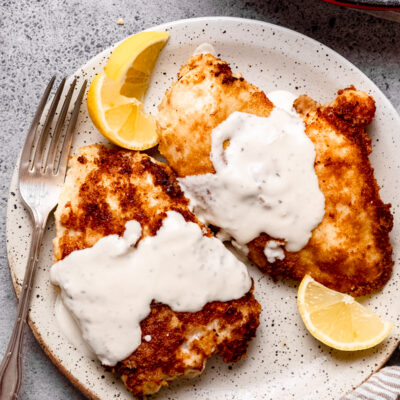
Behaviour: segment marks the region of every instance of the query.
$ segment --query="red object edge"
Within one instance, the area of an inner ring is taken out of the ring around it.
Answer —
[[[363,5],[353,4],[346,2],[342,2],[335,0],[322,0],[322,1],[341,6],[352,8],[368,10],[387,11],[396,11],[400,10],[400,6],[396,7],[387,7],[373,6]]]

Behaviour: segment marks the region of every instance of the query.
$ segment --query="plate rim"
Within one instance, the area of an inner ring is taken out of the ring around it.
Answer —
[[[128,37],[139,32],[155,30],[161,30],[178,25],[190,24],[200,22],[208,22],[212,21],[221,22],[233,22],[254,25],[267,26],[273,29],[282,31],[289,35],[299,36],[311,43],[317,46],[323,46],[324,50],[331,52],[340,62],[362,77],[366,81],[381,95],[381,99],[396,119],[394,122],[400,125],[400,114],[391,102],[382,91],[365,73],[339,53],[323,43],[298,31],[283,26],[260,20],[255,19],[225,16],[202,16],[204,17],[187,18],[166,22],[143,29],[133,33],[125,37],[121,40],[103,49],[88,60],[84,64],[77,67],[74,71],[67,79],[71,79],[79,71],[85,69],[88,64],[95,58],[102,57],[103,53],[109,53],[111,50]],[[28,314],[27,322],[33,334],[46,355],[56,367],[69,381],[75,387],[87,397],[94,400],[102,400],[78,379],[64,366],[62,362],[51,350],[36,327],[35,323]],[[17,281],[15,274],[11,265],[16,263],[10,257],[11,254],[10,249],[11,243],[8,239],[11,210],[11,184],[16,177],[20,160],[21,151],[17,158],[9,185],[6,216],[6,248],[8,264],[8,268],[13,289],[18,301],[20,292],[20,286]],[[400,343],[400,338],[385,359],[361,382],[356,385],[355,388],[360,386],[372,375],[381,369],[390,358]]]

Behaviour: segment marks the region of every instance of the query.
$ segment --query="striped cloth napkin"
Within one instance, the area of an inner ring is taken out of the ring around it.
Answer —
[[[352,392],[341,398],[341,400],[400,400],[400,366],[390,366],[382,369],[374,375]]]

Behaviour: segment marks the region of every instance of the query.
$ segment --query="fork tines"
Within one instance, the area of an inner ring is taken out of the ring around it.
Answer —
[[[65,173],[68,156],[72,140],[72,135],[77,119],[82,98],[86,88],[87,81],[85,80],[81,86],[75,101],[69,122],[68,127],[63,135],[63,126],[64,126],[77,80],[75,78],[70,85],[66,95],[62,96],[66,83],[66,77],[62,80],[47,111],[47,115],[42,127],[40,122],[45,115],[46,104],[55,81],[56,77],[53,75],[43,95],[27,136],[21,157],[20,173],[21,170],[39,173],[52,174]],[[64,101],[60,108],[60,100],[63,96]],[[53,129],[52,128],[55,118],[57,120]]]

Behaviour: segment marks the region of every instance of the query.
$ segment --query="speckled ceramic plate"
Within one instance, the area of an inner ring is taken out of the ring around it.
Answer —
[[[217,358],[212,358],[201,376],[195,379],[176,382],[161,391],[154,399],[322,399],[339,398],[377,370],[393,351],[400,336],[400,304],[399,243],[400,225],[398,209],[400,205],[400,159],[400,118],[389,102],[374,84],[354,66],[324,45],[297,33],[280,27],[257,21],[218,17],[179,21],[152,28],[159,30],[167,30],[172,34],[159,59],[146,100],[147,111],[154,112],[164,93],[176,76],[180,65],[184,64],[198,44],[205,42],[212,42],[220,56],[231,64],[233,70],[242,72],[246,79],[268,92],[277,88],[289,90],[297,94],[305,93],[322,102],[332,99],[337,91],[352,84],[374,96],[377,106],[377,115],[369,131],[373,139],[372,161],[384,202],[392,202],[395,220],[392,238],[396,263],[392,278],[382,291],[361,301],[383,316],[395,322],[395,327],[389,338],[376,348],[365,351],[350,353],[335,351],[321,344],[306,331],[297,311],[296,300],[297,283],[275,282],[250,265],[250,271],[255,281],[255,295],[262,306],[261,322],[256,338],[250,345],[247,358],[234,365],[227,365]],[[132,398],[117,378],[104,372],[98,361],[84,354],[67,340],[58,328],[54,314],[56,292],[49,282],[49,271],[52,261],[51,241],[55,234],[53,220],[50,219],[43,243],[37,276],[34,287],[30,316],[30,324],[35,335],[49,356],[70,380],[88,396],[95,399]],[[31,231],[29,217],[20,200],[16,182],[17,172],[16,167],[10,190],[7,230],[9,263],[13,282],[18,294],[23,277]],[[74,149],[80,146],[104,141],[91,123],[84,103],[78,121]],[[107,49],[78,70],[74,76],[91,80],[104,66],[111,49]]]

